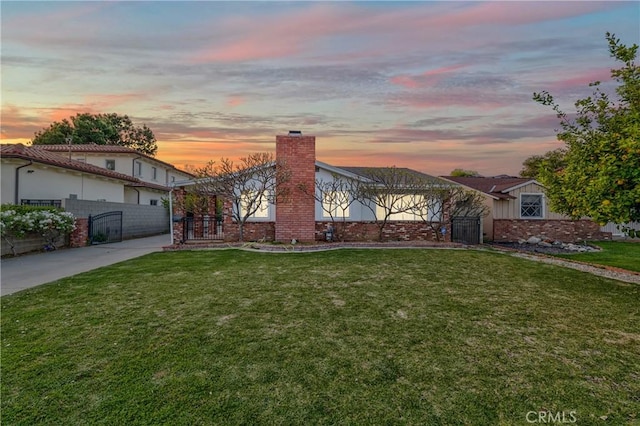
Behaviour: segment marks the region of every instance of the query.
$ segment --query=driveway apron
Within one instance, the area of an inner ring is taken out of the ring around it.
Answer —
[[[162,251],[162,247],[170,245],[170,234],[165,234],[157,236],[128,240],[122,242],[67,249],[61,249],[53,252],[28,254],[12,258],[2,259],[0,265],[0,295],[5,296],[29,288],[70,276],[144,255],[153,252]]]

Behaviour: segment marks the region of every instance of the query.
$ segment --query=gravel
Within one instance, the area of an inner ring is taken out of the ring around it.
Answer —
[[[507,249],[510,254],[516,257],[524,258],[530,260],[556,265],[586,272],[591,274],[613,279],[629,283],[640,284],[640,274],[611,267],[597,265],[593,265],[569,259],[562,259],[549,256],[555,254],[576,254],[576,252],[556,247],[540,247],[535,245],[515,243],[492,244],[492,246],[498,249]]]
[[[515,242],[513,243],[494,243],[493,246],[497,248],[505,248],[522,252],[526,252],[544,254],[552,255],[559,254],[577,254],[578,252],[574,250],[570,250],[563,248],[560,246],[553,245],[549,247],[546,247],[535,244],[528,244],[526,243],[522,244]],[[599,251],[600,249],[593,246],[588,246],[593,250]]]

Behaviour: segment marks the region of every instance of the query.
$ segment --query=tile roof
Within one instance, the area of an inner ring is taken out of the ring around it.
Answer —
[[[16,158],[33,161],[37,163],[50,165],[64,168],[126,181],[131,182],[139,182],[139,180],[130,176],[103,168],[71,159],[56,153],[41,149],[40,147],[26,146],[22,144],[4,144],[0,146],[0,157],[5,158]]]
[[[446,176],[442,176],[443,178],[477,190],[500,199],[510,199],[515,198],[508,194],[509,190],[517,186],[530,182],[535,182],[535,180],[530,178],[522,178],[509,176],[487,177],[468,177]]]
[[[139,152],[131,148],[125,146],[115,145],[82,144],[73,144],[69,145],[65,144],[52,144],[50,145],[35,145],[35,147],[49,151],[58,152],[87,152],[110,153],[130,153],[137,154],[148,157],[148,155]]]

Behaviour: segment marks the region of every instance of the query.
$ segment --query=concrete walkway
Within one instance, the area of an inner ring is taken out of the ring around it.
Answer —
[[[29,288],[66,277],[141,256],[152,252],[161,251],[163,246],[170,245],[170,234],[166,234],[157,236],[128,240],[122,242],[68,249],[62,249],[53,252],[28,254],[12,258],[2,259],[0,263],[0,296],[8,295]]]

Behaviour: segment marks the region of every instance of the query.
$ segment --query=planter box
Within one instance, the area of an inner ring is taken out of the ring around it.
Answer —
[[[19,254],[35,251],[43,251],[45,244],[43,238],[36,234],[27,234],[25,237],[16,241],[15,246],[16,253]],[[3,256],[12,255],[12,251],[10,246],[3,238],[1,245],[1,255]],[[56,246],[59,248],[65,246],[66,241],[64,237],[60,237],[56,242]]]

